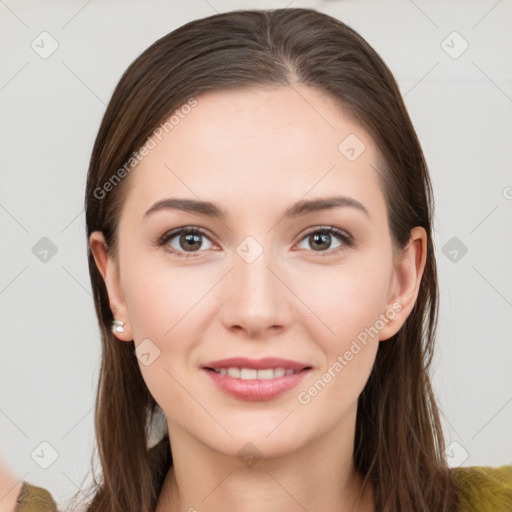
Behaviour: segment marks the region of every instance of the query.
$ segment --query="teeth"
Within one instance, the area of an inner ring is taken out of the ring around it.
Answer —
[[[282,377],[286,375],[290,375],[294,373],[298,373],[299,370],[296,371],[292,369],[277,368],[273,369],[259,369],[259,370],[248,368],[243,368],[232,367],[225,369],[227,368],[214,369],[215,372],[221,375],[227,375],[234,378],[238,378],[244,380],[251,380],[256,379],[267,380]]]
[[[240,378],[243,380],[247,380],[254,379],[258,378],[258,370],[254,369],[250,369],[242,368],[240,371]]]
[[[273,369],[260,369],[256,371],[257,375],[257,376],[253,378],[264,379],[271,379],[275,377],[275,373]]]
[[[230,367],[229,369],[228,367],[227,373],[230,377],[239,378],[241,377],[241,372],[239,368]]]
[[[279,377],[281,377],[285,375],[285,370],[282,368],[277,368],[274,370],[274,374],[276,378]]]

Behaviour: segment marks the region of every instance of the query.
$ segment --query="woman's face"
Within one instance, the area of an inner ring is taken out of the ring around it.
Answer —
[[[118,260],[101,262],[98,232],[90,240],[107,285],[115,316],[126,323],[120,340],[135,340],[142,374],[152,395],[166,413],[170,435],[186,436],[232,457],[245,445],[267,456],[291,453],[335,431],[353,430],[357,400],[371,372],[379,343],[396,333],[413,306],[424,262],[424,230],[402,259],[394,259],[385,199],[378,180],[378,151],[368,134],[342,113],[333,100],[312,89],[304,87],[260,88],[242,92],[210,92],[197,97],[197,105],[154,138],[156,144],[131,173],[129,188],[119,221]],[[170,207],[173,199],[214,203],[221,213],[213,216],[211,205],[194,211]],[[202,230],[200,234],[169,233],[190,227]],[[330,208],[316,208],[319,199],[333,201]],[[258,361],[264,358],[279,358],[287,361]],[[250,361],[220,361],[241,357]]]

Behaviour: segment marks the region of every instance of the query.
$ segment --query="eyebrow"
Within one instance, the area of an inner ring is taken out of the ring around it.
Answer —
[[[295,203],[285,210],[283,217],[287,219],[298,217],[323,210],[327,210],[339,207],[349,207],[354,208],[362,212],[369,217],[368,211],[363,204],[351,197],[342,195],[308,200],[300,200]],[[192,199],[174,198],[166,198],[155,203],[145,212],[143,219],[158,211],[165,210],[178,210],[193,213],[210,217],[216,217],[222,220],[226,219],[227,215],[226,211],[221,208],[219,204],[212,202]]]

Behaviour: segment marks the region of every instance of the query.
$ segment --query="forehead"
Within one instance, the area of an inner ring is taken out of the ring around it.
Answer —
[[[333,98],[316,90],[302,86],[288,87],[266,87],[237,91],[214,91],[197,96],[195,107],[187,109],[160,130],[158,138],[153,137],[156,145],[142,160],[133,172],[131,190],[126,200],[147,204],[170,195],[202,198],[228,202],[243,198],[243,204],[261,208],[270,206],[275,201],[290,203],[305,196],[337,192],[362,198],[369,194],[380,194],[380,189],[377,177],[378,153],[369,134],[348,116]]]

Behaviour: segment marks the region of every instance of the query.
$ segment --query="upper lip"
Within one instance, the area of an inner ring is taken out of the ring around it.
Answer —
[[[214,361],[201,365],[204,368],[208,368],[215,369],[235,367],[239,368],[262,369],[271,369],[280,368],[297,370],[301,370],[312,367],[310,365],[288,359],[269,357],[257,359],[253,359],[242,357],[235,357]]]

